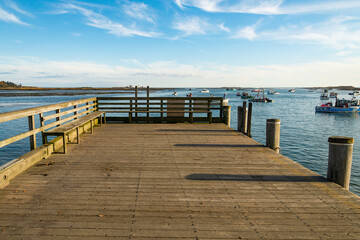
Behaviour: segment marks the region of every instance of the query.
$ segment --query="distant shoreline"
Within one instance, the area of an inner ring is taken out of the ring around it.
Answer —
[[[80,87],[82,88],[48,88],[26,87],[17,88],[11,87],[1,88],[0,87],[0,97],[17,97],[22,96],[20,97],[33,96],[66,96],[85,95],[94,94],[98,95],[111,94],[134,94],[135,88],[124,87],[104,88]],[[172,88],[150,88],[150,92],[154,92],[156,91],[168,89],[170,90]],[[142,92],[146,91],[146,88],[138,88],[138,92]],[[51,91],[70,91],[68,92],[49,92]],[[41,91],[39,92],[31,92],[32,91]],[[10,91],[8,92],[1,92],[1,91]],[[20,91],[25,91],[23,92],[18,92]],[[31,91],[29,92],[24,92],[26,91]]]

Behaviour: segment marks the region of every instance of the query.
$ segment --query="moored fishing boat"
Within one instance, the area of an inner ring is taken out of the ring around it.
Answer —
[[[238,96],[239,96],[243,99],[251,99],[254,97],[248,94],[250,93],[246,92],[241,92],[243,93],[238,92],[237,95]]]
[[[287,91],[292,93],[296,91],[295,89],[290,89]]]
[[[350,95],[360,95],[360,91],[354,91],[351,93],[348,94]]]
[[[320,100],[329,100],[329,98],[328,94],[324,93],[323,92],[320,96]]]
[[[330,93],[329,97],[332,98],[337,98],[338,93],[334,92],[330,92]]]
[[[204,93],[209,93],[209,90],[205,89],[203,89],[199,92]]]
[[[336,99],[335,105],[331,102],[326,103],[321,105],[322,106],[316,106],[315,108],[315,112],[326,113],[349,113],[360,112],[360,100],[358,100],[355,98],[354,98],[350,100],[344,99]]]
[[[265,98],[264,90],[260,90],[259,92],[258,90],[258,94],[253,98],[248,100],[250,101],[253,102],[261,102],[265,103],[272,102],[273,100],[266,97]]]

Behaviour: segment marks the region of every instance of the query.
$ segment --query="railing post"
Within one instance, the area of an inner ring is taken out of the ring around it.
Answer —
[[[86,108],[86,113],[87,111],[86,115],[90,114],[89,113],[88,110],[89,112],[89,108]],[[86,105],[89,105],[89,102],[86,102]]]
[[[30,115],[32,116],[28,116],[29,131],[34,130],[35,128],[35,122],[34,115]],[[29,136],[30,142],[30,150],[32,150],[36,148],[37,147],[36,144],[36,134],[32,134],[34,135]]]
[[[272,149],[278,153],[279,153],[280,149],[280,119],[267,119],[266,126],[266,146]]]
[[[248,108],[248,112],[247,116],[248,114],[247,127],[247,136],[251,138],[251,127],[252,111],[252,102],[249,102]]]
[[[230,126],[231,118],[231,106],[223,106],[223,117],[224,123],[228,126]]]
[[[56,109],[55,112],[57,114],[58,114],[62,111],[60,109]],[[56,121],[60,121],[61,120],[61,116],[57,116],[59,117],[56,117]],[[62,125],[61,124],[61,123],[57,125],[58,126]]]
[[[327,178],[331,180],[340,185],[346,189],[349,189],[350,178],[351,172],[352,158],[354,138],[349,137],[345,137],[333,136],[328,138],[329,145],[328,168],[327,174]]]
[[[147,119],[148,121],[147,122],[149,123],[149,115],[150,117],[149,110],[150,110],[149,107],[149,99],[147,99]],[[147,87],[147,98],[151,97],[150,96],[150,90],[148,85]]]
[[[211,100],[209,98],[207,106],[207,113],[208,111],[207,115],[209,123],[212,123],[212,113],[210,111]]]
[[[77,116],[73,119],[78,119],[77,115],[78,113],[78,111],[74,111],[74,116]],[[78,106],[76,105],[74,105],[74,109],[77,109]]]
[[[160,111],[161,109],[161,123],[163,123],[163,118],[164,112],[163,114],[164,108],[163,106],[164,104],[163,100],[160,100],[161,107]]]
[[[44,122],[43,113],[40,113],[39,116],[40,127],[43,127],[44,126]],[[45,144],[46,142],[44,134],[44,131],[41,131],[42,140],[42,144]]]
[[[190,122],[192,125],[194,121],[193,117],[194,119],[193,113],[194,109],[193,108],[193,102],[190,98],[189,100],[189,116]]]
[[[138,116],[137,110],[138,112],[138,99],[137,101],[138,93],[138,88],[139,87],[135,86],[135,116],[136,120]]]
[[[130,106],[129,120],[129,123],[133,122],[132,121],[132,113],[133,109],[132,105],[132,101],[130,98],[130,104],[129,102]]]

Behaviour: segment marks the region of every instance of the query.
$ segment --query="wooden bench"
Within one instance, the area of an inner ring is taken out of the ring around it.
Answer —
[[[50,130],[45,132],[44,133],[45,145],[48,141],[47,140],[47,136],[49,135],[62,136],[63,138],[63,142],[64,154],[67,153],[66,140],[66,135],[71,131],[75,129],[76,129],[77,137],[77,143],[80,143],[79,131],[79,127],[81,127],[86,124],[86,123],[91,122],[91,133],[93,133],[93,120],[99,117],[100,117],[100,127],[102,122],[103,116],[106,113],[103,111],[95,111],[91,113],[80,118]]]

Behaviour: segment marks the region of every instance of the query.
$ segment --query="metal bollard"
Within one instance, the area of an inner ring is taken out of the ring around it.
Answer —
[[[272,149],[278,153],[279,153],[280,149],[280,119],[267,119],[266,126],[266,146]]]
[[[328,167],[327,178],[331,180],[340,185],[346,189],[349,189],[350,178],[351,172],[352,158],[354,139],[350,137],[333,136],[328,138],[329,146]]]

